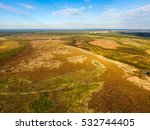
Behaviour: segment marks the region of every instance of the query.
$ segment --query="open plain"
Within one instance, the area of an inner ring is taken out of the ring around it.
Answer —
[[[113,33],[91,33],[85,32],[83,33],[41,33],[32,33],[10,34],[0,36],[0,112],[56,112],[54,113],[63,112],[141,112],[150,112],[150,39],[132,35]]]

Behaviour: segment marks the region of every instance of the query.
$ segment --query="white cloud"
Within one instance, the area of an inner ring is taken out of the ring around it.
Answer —
[[[6,5],[2,3],[0,3],[0,9],[3,9],[8,11],[11,12],[18,14],[25,14],[25,13],[17,9],[10,6]]]
[[[32,5],[27,4],[23,3],[18,4],[29,10],[35,10],[36,8]]]
[[[140,16],[145,16],[150,15],[150,4],[144,6],[142,6],[128,11],[127,14],[127,15],[135,17]]]
[[[59,16],[63,16],[67,17],[78,16],[82,14],[83,8],[81,7],[82,8],[77,9],[79,8],[67,8],[60,10],[59,10],[52,12],[52,15]]]
[[[132,19],[136,17],[146,17],[150,16],[150,4],[148,5],[146,5],[132,9],[128,10],[121,11],[115,8],[106,8],[106,10],[101,14],[100,15],[101,18],[112,18],[127,19]]]
[[[105,11],[100,14],[98,19],[101,21],[106,21],[106,24],[111,21],[112,22],[116,22],[120,27],[127,28],[146,28],[144,27],[150,28],[150,4],[146,5],[140,7],[137,7],[132,9],[126,10],[122,10],[122,11],[118,9],[114,8],[106,8]]]
[[[105,12],[103,12],[98,16],[101,18],[107,19],[111,19],[118,18],[121,14],[122,16],[122,12],[119,11],[119,13],[117,9],[113,8],[107,8],[103,11]]]

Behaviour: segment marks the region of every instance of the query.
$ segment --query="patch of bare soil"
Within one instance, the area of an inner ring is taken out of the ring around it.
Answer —
[[[120,46],[119,45],[116,41],[112,40],[102,39],[97,39],[94,41],[90,42],[90,44],[94,45],[99,46],[106,49],[115,49]]]
[[[78,56],[76,56],[67,58],[68,62],[75,63],[82,63],[87,60],[87,57],[82,55]]]
[[[72,52],[67,49],[66,49],[62,47],[60,47],[56,48],[53,52],[53,54],[59,54],[57,55],[66,54],[72,54]]]

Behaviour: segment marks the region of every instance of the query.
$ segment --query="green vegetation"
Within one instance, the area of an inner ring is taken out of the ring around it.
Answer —
[[[92,111],[88,109],[88,102],[90,98],[91,93],[100,90],[102,85],[102,82],[99,82],[98,78],[102,75],[103,71],[101,67],[99,68],[98,68],[92,72],[90,72],[82,71],[75,74],[74,73],[60,76],[45,80],[38,84],[37,83],[38,88],[44,89],[47,92],[40,94],[39,92],[40,95],[38,99],[30,103],[30,107],[31,111],[36,112],[56,112],[56,106],[57,108],[57,112],[88,112]],[[48,96],[49,93],[49,95],[54,95],[55,93],[55,96]],[[37,92],[40,91],[39,89]],[[95,80],[96,78],[97,80],[97,81]]]
[[[0,61],[9,59],[13,57],[18,55],[19,54],[25,49],[27,45],[27,41],[18,41],[20,46],[19,46],[15,48],[10,49],[3,51],[0,50]],[[10,43],[11,44],[12,44],[11,41],[8,43],[8,47]]]
[[[45,93],[41,93],[39,96],[39,99],[36,100],[29,104],[31,105],[29,106],[32,110],[34,112],[39,113],[44,112],[48,112],[53,106],[53,102],[48,100],[48,93],[47,92],[43,92]]]
[[[92,93],[100,90],[103,83],[99,81],[100,75],[101,77],[105,69],[101,67],[99,63],[95,61],[94,63],[96,67],[97,68],[93,71],[81,71],[76,73],[72,73],[64,75],[59,76],[38,82],[35,85],[31,83],[31,82],[27,80],[22,78],[16,77],[9,79],[1,80],[0,83],[1,93],[11,94],[11,93],[17,96],[16,94],[26,95],[30,95],[35,94],[40,96],[37,99],[29,101],[29,107],[31,112],[90,112],[93,110],[88,109],[88,102]],[[20,101],[21,103],[21,98]]]
[[[148,69],[150,69],[150,54],[146,53],[146,50],[149,49],[150,49],[150,43],[140,42],[137,40],[140,39],[141,41],[141,38],[135,37],[132,37],[133,38],[131,39],[136,38],[138,44],[139,43],[140,43],[142,47],[136,47],[129,44],[124,45],[121,41],[122,38],[132,38],[130,37],[132,36],[121,35],[120,37],[120,34],[103,34],[95,35],[94,34],[86,36],[82,37],[80,36],[70,37],[63,40],[66,40],[66,44],[77,47],[93,52],[97,54],[102,55],[110,59],[116,60],[121,62],[129,64],[139,68]],[[106,49],[99,46],[93,45],[89,43],[92,41],[94,41],[94,39],[99,39],[97,38],[101,39],[101,38],[105,39],[113,39],[121,46],[116,49]],[[96,38],[94,37],[93,36],[93,35],[97,37]],[[104,38],[104,36],[107,36],[107,38],[106,37]],[[91,36],[93,37],[90,37]]]
[[[4,80],[0,79],[0,92],[3,93],[16,93],[23,92],[21,93],[31,91],[32,89],[30,85],[31,85],[31,81],[28,80],[24,78],[21,78],[17,76],[13,76],[7,79],[2,79]]]

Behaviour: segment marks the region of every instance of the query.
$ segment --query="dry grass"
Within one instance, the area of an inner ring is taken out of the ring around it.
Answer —
[[[0,41],[4,41],[7,40],[7,37],[0,37]]]
[[[148,39],[134,39],[132,40],[145,43],[149,43],[150,45],[150,40]]]
[[[89,103],[89,108],[91,108],[95,110],[97,112],[150,112],[150,103],[149,99],[150,95],[149,88],[148,88],[144,85],[148,85],[148,81],[145,80],[143,85],[143,79],[141,82],[141,79],[137,76],[136,77],[130,75],[130,79],[131,77],[132,79],[131,83],[127,78],[125,74],[126,73],[131,73],[133,74],[136,69],[133,67],[127,66],[121,63],[121,64],[115,61],[114,63],[112,60],[107,60],[106,58],[100,57],[101,59],[101,63],[105,66],[107,70],[105,74],[104,75],[104,84],[102,88],[99,92],[94,93],[92,99]],[[136,79],[137,80],[132,80],[135,79]]]
[[[54,76],[71,72],[75,72],[83,69],[86,70],[90,71],[94,69],[95,68],[91,62],[92,61],[94,57],[89,54],[85,54],[85,52],[80,50],[76,48],[65,45],[63,45],[61,41],[59,44],[56,40],[51,40],[51,42],[44,40],[38,41],[40,40],[35,40],[30,43],[31,48],[30,49],[27,53],[27,54],[15,60],[10,62],[1,68],[0,73],[6,75],[17,74],[29,76],[32,79],[36,79],[36,80],[45,78],[49,76]]]
[[[48,41],[42,40],[40,41],[33,41],[30,43],[30,47],[28,51],[25,55],[21,56],[12,61],[5,64],[5,66],[0,66],[0,75],[2,75],[0,81],[0,111],[3,112],[94,112],[93,110],[88,108],[88,103],[91,98],[92,93],[100,90],[103,84],[101,77],[104,73],[105,69],[96,56],[85,52],[80,49],[62,44],[61,42],[59,43],[54,40]],[[45,97],[41,96],[42,93],[47,93]],[[22,103],[23,97],[28,99]],[[20,104],[20,107],[17,105]]]
[[[150,49],[146,50],[146,53],[149,54],[150,54]]]
[[[139,47],[143,46],[136,41],[132,39],[127,38],[123,38],[122,40],[121,38],[121,42],[126,45],[130,45],[135,47]]]
[[[8,51],[13,49],[21,47],[20,46],[20,44],[18,42],[14,41],[6,41],[0,44],[0,51],[6,51],[7,50]]]
[[[119,47],[119,44],[116,42],[112,40],[101,39],[97,39],[94,41],[90,42],[90,44],[94,45],[99,46],[106,49],[117,49],[115,48]]]
[[[150,80],[148,77],[140,77],[137,70],[133,67],[95,55],[96,54],[78,48],[65,45],[63,43],[58,36],[51,36],[38,34],[34,35],[30,34],[24,35],[17,35],[16,38],[25,39],[31,40],[28,50],[22,55],[14,58],[14,59],[7,62],[3,65],[0,65],[0,112],[149,112],[150,105],[149,98],[150,97],[148,80],[149,82]],[[104,39],[98,39],[90,43],[101,47],[93,46],[100,49],[100,47],[107,49],[113,49],[111,51],[118,51],[119,44],[113,40],[108,40]],[[131,45],[135,46],[134,44]]]
[[[61,38],[64,38],[66,36],[54,36],[56,35],[52,36],[43,34],[17,34],[19,35],[15,35],[16,40],[17,39],[21,39],[32,40],[39,40],[37,39],[41,40],[45,40],[44,39],[50,40],[54,39],[57,40]]]

